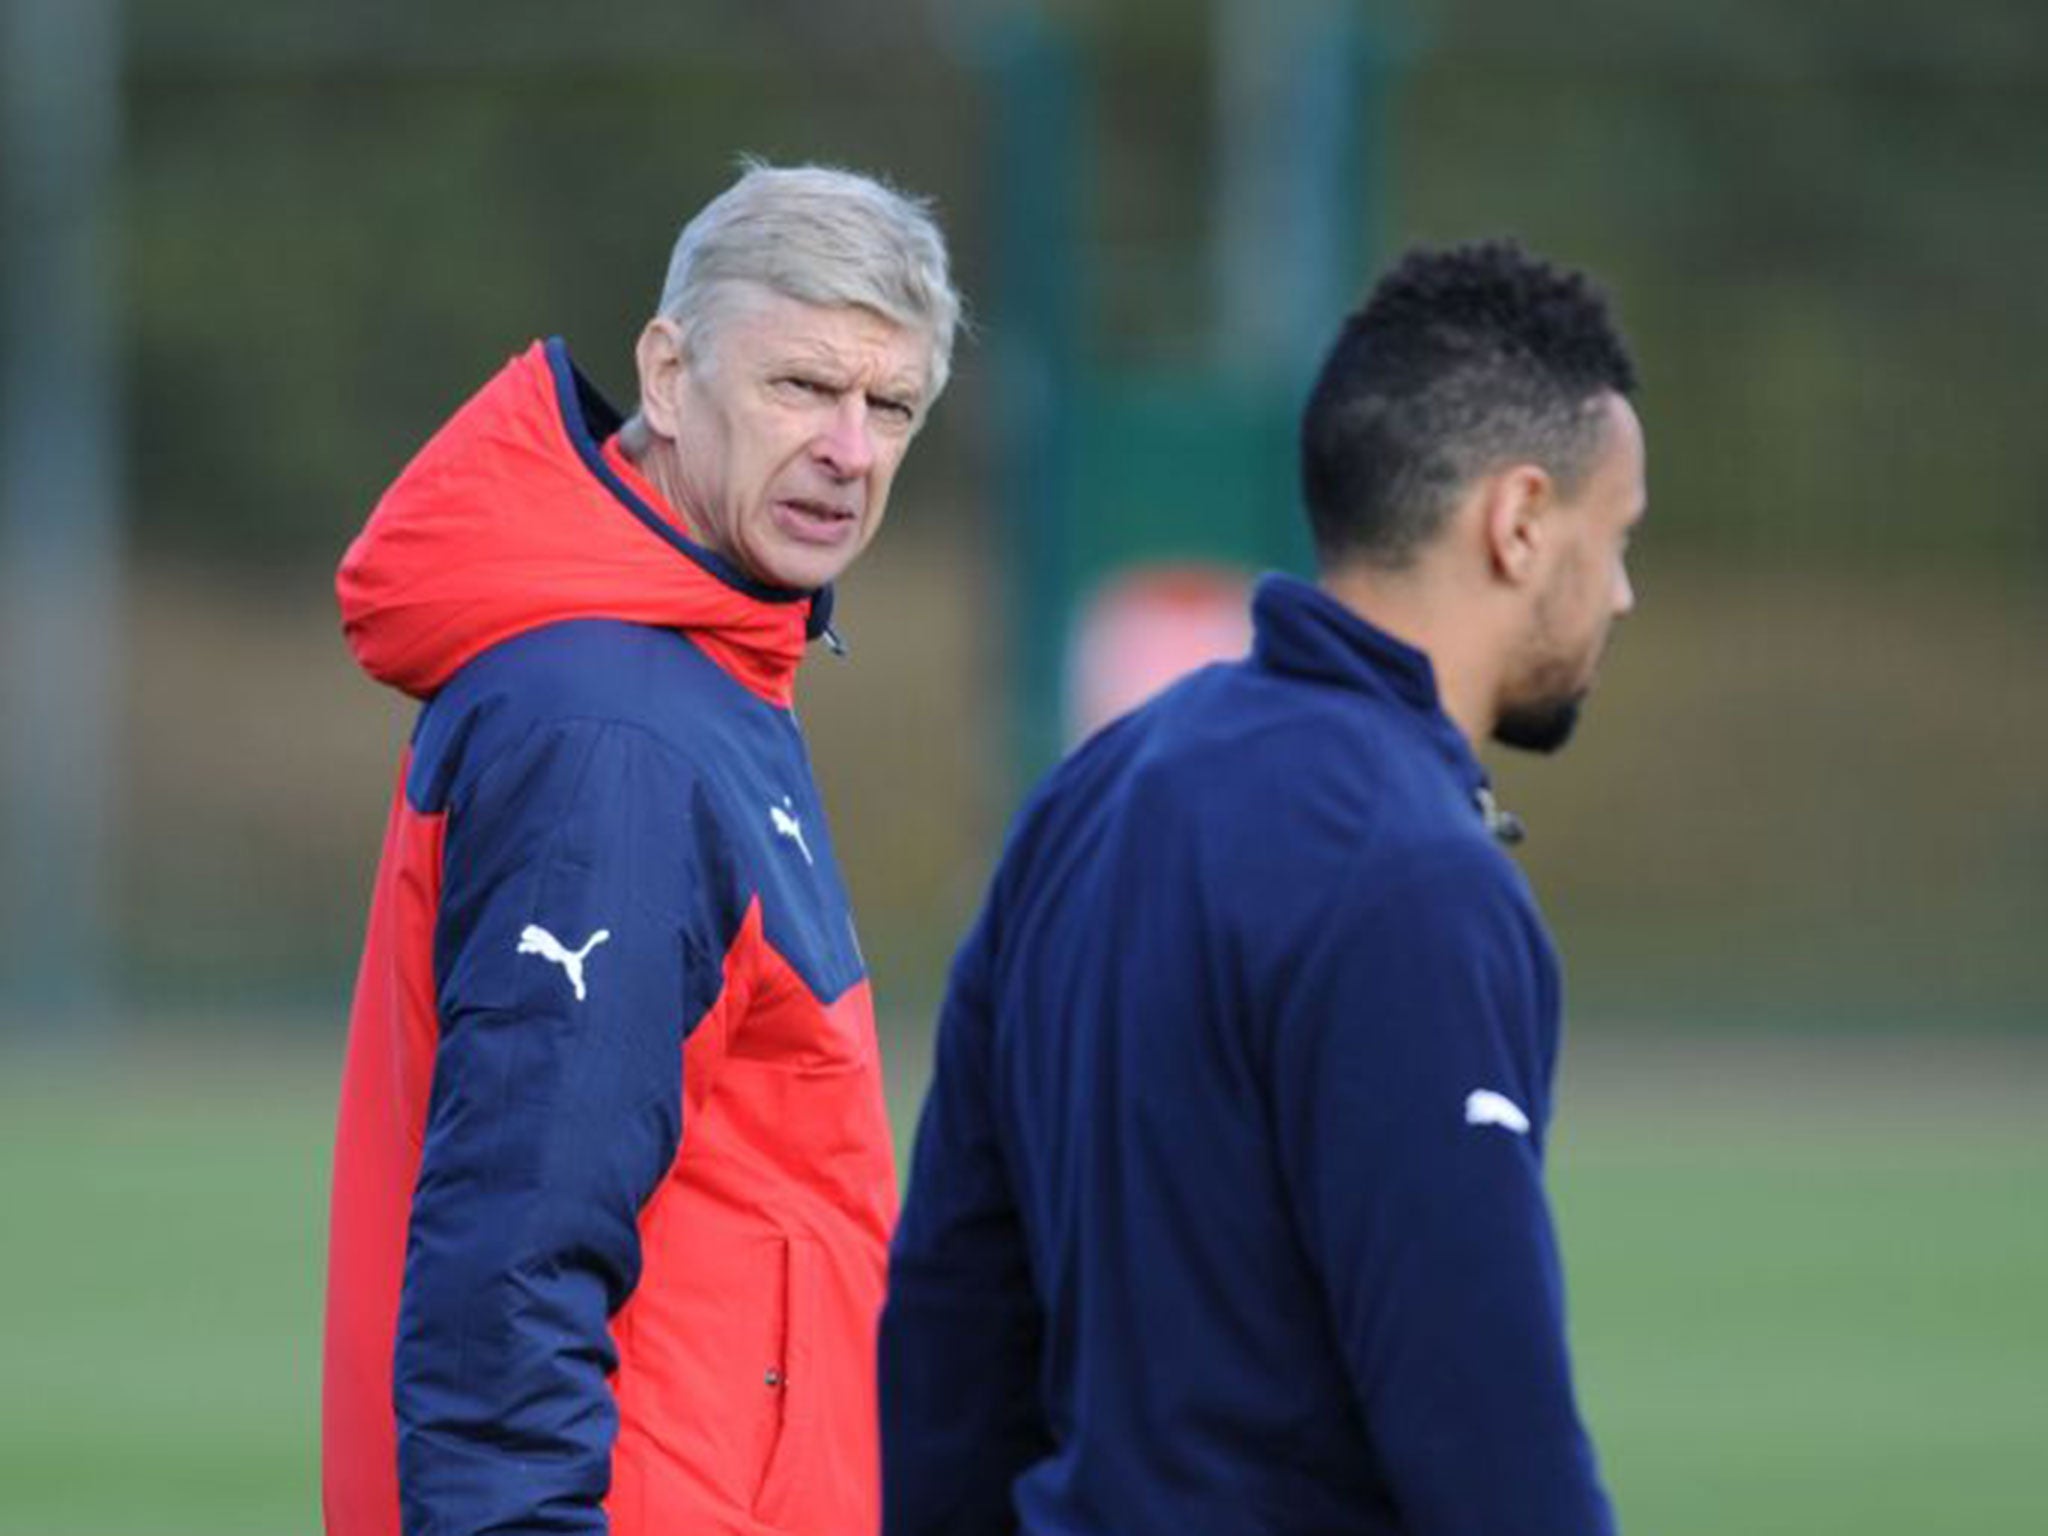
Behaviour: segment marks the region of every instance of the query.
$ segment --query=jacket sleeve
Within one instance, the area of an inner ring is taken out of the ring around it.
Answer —
[[[606,1379],[617,1362],[607,1323],[634,1290],[639,1274],[638,1215],[674,1158],[681,1134],[681,1053],[687,1028],[714,1002],[722,975],[706,912],[705,824],[687,772],[673,755],[631,727],[589,721],[535,728],[454,793],[449,807],[435,948],[440,1035],[408,1239],[394,1362],[402,1525],[408,1536],[602,1531],[617,1413]]]
[[[991,1093],[993,1041],[989,982],[993,921],[986,910],[955,962],[938,1029],[934,1076],[918,1131],[908,1198],[894,1241],[879,1349],[885,1536],[994,1536],[1017,1529],[1010,1489],[1018,1474],[1052,1448],[1037,1388],[1042,1323],[1021,1222],[1005,1166]]]
[[[1560,1267],[1543,1181],[1542,1156],[1558,1010],[1555,958],[1516,879],[1485,850],[1455,850],[1402,880],[1336,907],[1306,954],[1275,1031],[1276,1122],[1283,1169],[1307,1249],[1320,1274],[1368,1432],[1402,1511],[1402,1528],[1426,1536],[1604,1536],[1614,1523],[1573,1398]]]

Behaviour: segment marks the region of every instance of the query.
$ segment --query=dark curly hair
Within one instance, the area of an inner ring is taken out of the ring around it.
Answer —
[[[1559,270],[1510,241],[1498,240],[1406,254],[1346,322],[1320,372],[1300,425],[1302,486],[1319,559],[1325,567],[1353,557],[1390,569],[1405,566],[1437,531],[1460,489],[1482,474],[1521,459],[1541,465],[1570,493],[1590,466],[1601,428],[1595,403],[1608,392],[1626,395],[1635,389],[1635,370],[1601,293],[1583,274]]]

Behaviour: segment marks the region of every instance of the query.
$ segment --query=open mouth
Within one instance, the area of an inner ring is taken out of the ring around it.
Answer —
[[[786,500],[784,504],[803,516],[827,522],[852,521],[855,515],[851,509],[837,505],[803,499]]]
[[[857,521],[857,514],[852,508],[833,503],[802,498],[781,499],[777,504],[782,513],[785,526],[801,536],[835,538],[852,528]]]

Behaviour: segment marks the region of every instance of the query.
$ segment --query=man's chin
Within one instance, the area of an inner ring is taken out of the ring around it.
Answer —
[[[834,583],[853,562],[852,556],[835,553],[822,556],[820,551],[775,549],[764,556],[743,562],[742,569],[749,577],[763,585],[782,590],[805,592],[814,591]]]
[[[1549,700],[1504,710],[1497,719],[1493,732],[1493,739],[1508,747],[1541,754],[1555,753],[1569,741],[1578,723],[1585,695],[1581,693],[1559,700]]]
[[[789,539],[758,540],[747,552],[749,558],[743,563],[751,575],[768,585],[796,591],[813,591],[836,582],[855,563],[866,548],[867,539],[849,530],[849,536],[839,541],[816,541]]]

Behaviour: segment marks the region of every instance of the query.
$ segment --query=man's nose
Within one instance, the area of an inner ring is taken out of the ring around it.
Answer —
[[[857,392],[849,392],[837,401],[830,420],[813,445],[814,455],[838,478],[851,479],[866,475],[876,462],[876,451],[872,419],[866,399]]]
[[[1624,617],[1631,613],[1635,605],[1635,596],[1631,579],[1625,568],[1617,572],[1614,600],[1614,616]]]

